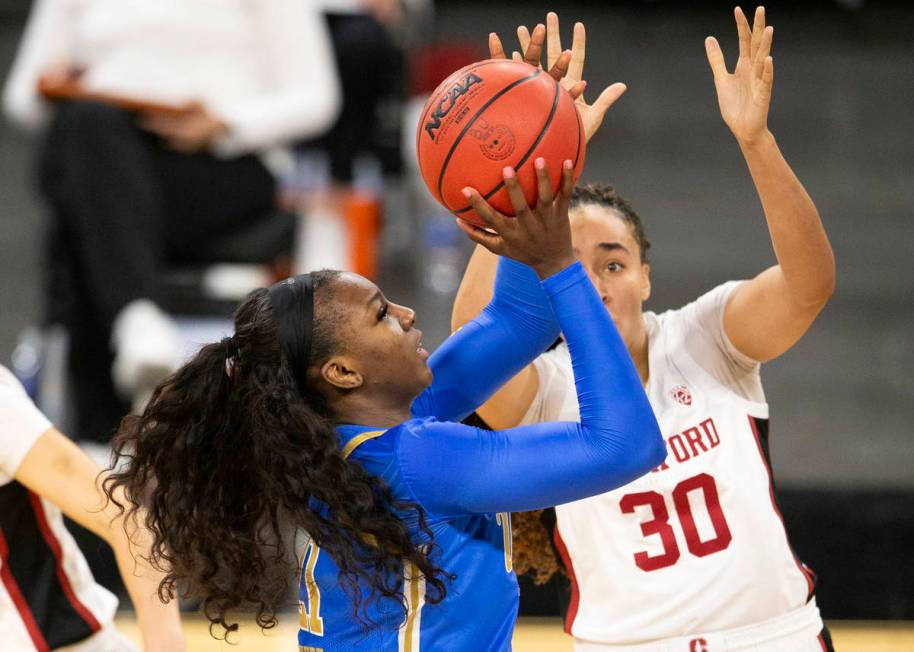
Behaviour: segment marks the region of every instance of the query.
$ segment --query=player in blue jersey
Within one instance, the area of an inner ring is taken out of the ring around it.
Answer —
[[[412,310],[390,302],[372,282],[353,274],[323,271],[299,276],[250,294],[235,315],[235,335],[208,346],[158,388],[144,415],[126,418],[115,442],[123,467],[113,473],[108,489],[124,488],[132,509],[143,504],[155,539],[151,558],[168,562],[169,580],[201,598],[209,620],[231,630],[227,610],[253,604],[260,624],[267,627],[286,594],[291,528],[309,535],[299,553],[301,627],[298,641],[302,650],[509,650],[519,600],[510,554],[510,511],[534,509],[601,493],[634,479],[660,463],[665,453],[658,427],[626,348],[572,251],[567,212],[572,183],[570,161],[565,162],[562,187],[554,200],[543,161],[538,159],[539,197],[535,208],[528,207],[513,172],[506,168],[505,182],[518,216],[512,220],[498,214],[473,190],[467,197],[497,233],[464,227],[473,239],[501,256],[493,298],[481,315],[453,335],[429,358]],[[581,422],[546,423],[490,433],[458,423],[552,343],[561,329],[570,347],[581,406]]]

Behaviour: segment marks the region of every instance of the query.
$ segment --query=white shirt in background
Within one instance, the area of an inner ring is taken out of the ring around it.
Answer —
[[[308,0],[36,0],[3,94],[7,116],[23,126],[37,128],[47,119],[49,107],[36,92],[37,79],[50,66],[64,61],[86,69],[81,81],[89,91],[111,93],[168,103],[200,101],[229,127],[229,133],[217,142],[213,152],[224,157],[263,152],[287,142],[318,135],[330,126],[340,107],[339,82],[327,27],[318,7]]]

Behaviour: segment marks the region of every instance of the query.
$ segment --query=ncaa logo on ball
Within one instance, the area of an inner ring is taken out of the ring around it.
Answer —
[[[445,119],[451,111],[471,90],[474,86],[483,82],[482,78],[473,73],[469,73],[452,85],[440,95],[434,109],[430,114],[424,126],[425,131],[432,140],[436,139],[436,133],[442,128],[442,124],[449,122]]]
[[[480,118],[476,122],[470,131],[470,135],[480,142],[480,149],[485,156],[492,160],[502,160],[508,157],[515,151],[515,137],[511,130],[505,125],[490,125],[485,120]]]

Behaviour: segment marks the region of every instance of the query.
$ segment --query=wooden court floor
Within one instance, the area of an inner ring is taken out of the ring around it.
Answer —
[[[297,626],[295,617],[282,620],[277,628],[264,635],[252,624],[242,624],[241,629],[231,640],[235,645],[212,639],[209,635],[205,621],[192,616],[184,616],[184,627],[190,652],[297,652],[296,639]],[[914,652],[914,622],[865,622],[833,621],[828,623],[833,636],[836,652]],[[559,619],[543,618],[521,618],[515,633],[513,644],[513,652],[572,652],[571,637],[565,636]],[[117,627],[139,645],[140,639],[139,630],[131,614],[123,614],[116,619]]]

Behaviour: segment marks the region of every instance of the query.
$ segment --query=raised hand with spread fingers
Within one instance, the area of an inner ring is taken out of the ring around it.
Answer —
[[[582,77],[585,59],[586,33],[583,23],[579,22],[574,24],[572,47],[570,51],[562,50],[558,15],[550,11],[547,16],[545,29],[541,23],[531,33],[526,26],[518,26],[517,33],[521,50],[512,53],[512,59],[539,66],[544,40],[546,47],[547,66],[551,75],[559,81],[571,94],[575,99],[576,107],[581,117],[588,142],[601,125],[607,111],[621,96],[627,88],[624,83],[615,83],[605,88],[592,104],[588,104],[583,95],[586,84]],[[494,32],[489,35],[490,57],[495,58],[505,58],[505,52],[499,37]],[[564,68],[561,76],[556,75]]]
[[[706,52],[713,75],[719,106],[723,119],[739,142],[749,144],[755,141],[767,132],[767,121],[773,82],[773,60],[770,54],[773,36],[773,27],[765,25],[765,8],[761,7],[756,8],[753,25],[751,29],[743,11],[737,6],[734,11],[739,39],[739,58],[732,74],[728,72],[720,45],[712,35],[705,39]]]
[[[835,264],[830,244],[815,205],[781,153],[767,123],[773,79],[773,61],[770,53],[774,28],[765,25],[765,8],[757,7],[752,28],[742,10],[737,6],[734,11],[739,39],[739,58],[732,74],[728,72],[720,46],[714,36],[705,39],[705,48],[713,75],[721,115],[735,137],[744,156],[764,211],[777,263],[735,289],[728,300],[723,319],[724,329],[732,344],[751,359],[763,362],[778,357],[794,345],[807,330],[834,290]]]

